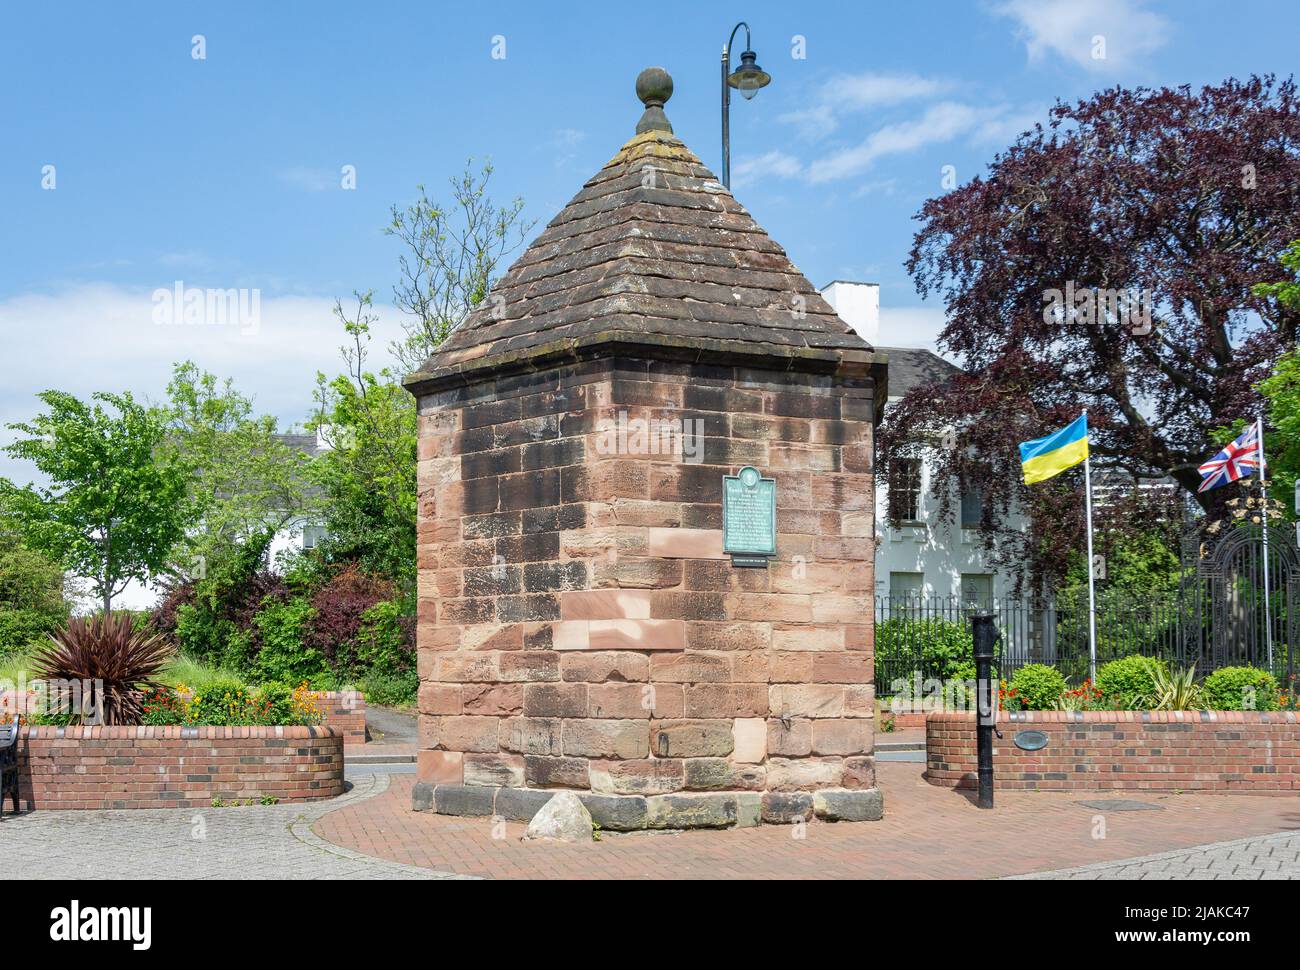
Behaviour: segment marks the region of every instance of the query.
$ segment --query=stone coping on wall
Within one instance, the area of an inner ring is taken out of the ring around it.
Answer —
[[[315,692],[322,712],[322,725],[334,728],[342,733],[346,747],[363,746],[367,740],[366,713],[366,701],[363,693],[352,691]]]
[[[280,725],[228,726],[198,725],[174,725],[162,726],[140,725],[57,726],[45,725],[30,725],[23,728],[22,737],[29,740],[60,740],[71,741],[145,739],[294,739],[342,736],[341,732],[329,726]]]
[[[1039,723],[1228,723],[1263,724],[1300,724],[1299,711],[1129,711],[999,711],[998,724]],[[935,711],[927,714],[927,723],[934,722],[973,726],[974,713],[970,711],[960,712]]]
[[[260,801],[297,802],[335,797],[344,791],[343,733],[333,728],[317,726],[29,726],[22,731],[18,749],[20,799],[28,809],[109,809],[210,807],[215,799],[224,802]]]
[[[366,743],[366,702],[363,693],[352,691],[317,691],[313,693],[321,712],[321,726],[334,728],[342,734],[346,747],[361,746]],[[21,695],[15,690],[0,692],[0,702],[8,701],[7,705],[0,705],[0,709],[7,713],[28,711],[35,706],[34,694],[28,692]]]
[[[817,818],[823,821],[877,821],[883,817],[883,796],[878,788],[780,792],[730,791],[644,795],[616,795],[574,791],[601,829],[620,831],[748,827],[764,824],[792,824]],[[528,823],[558,790],[416,783],[412,793],[412,809],[447,815],[498,818]]]
[[[1300,719],[1294,711],[1118,711],[1052,712],[1003,712],[996,723],[1003,736],[994,740],[994,786],[1003,789],[1083,790],[1212,791],[1260,794],[1292,794],[1300,790]],[[934,712],[926,718],[927,782],[943,787],[974,788],[976,783],[976,726],[973,712]],[[1042,731],[1048,743],[1039,750],[1024,750],[1015,744],[1015,735],[1024,730]]]

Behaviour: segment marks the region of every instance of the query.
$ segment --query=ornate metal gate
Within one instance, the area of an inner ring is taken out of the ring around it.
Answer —
[[[1247,519],[1208,536],[1190,536],[1185,548],[1196,565],[1186,576],[1191,589],[1185,589],[1182,633],[1187,654],[1194,658],[1201,674],[1223,666],[1248,665],[1269,669],[1288,687],[1293,686],[1295,671],[1294,647],[1300,647],[1300,556],[1291,532],[1273,524],[1267,528],[1267,569],[1264,525]]]

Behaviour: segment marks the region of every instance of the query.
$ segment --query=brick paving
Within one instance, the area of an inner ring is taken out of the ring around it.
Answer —
[[[995,811],[981,812],[964,794],[927,785],[921,777],[922,764],[883,761],[877,767],[886,798],[886,818],[877,823],[808,825],[800,839],[790,826],[713,832],[605,834],[599,843],[576,845],[522,843],[523,825],[412,812],[408,809],[412,776],[393,776],[390,788],[378,797],[326,814],[312,826],[328,842],[398,863],[491,878],[811,878],[991,878],[1107,863],[1197,846],[1209,838],[1257,837],[1300,828],[1300,811],[1293,799],[1243,795],[1128,793],[1124,796],[1161,805],[1162,811],[1104,813],[1077,803],[1097,793],[999,792]],[[1093,838],[1104,819],[1105,838]]]
[[[313,804],[189,810],[40,811],[0,820],[0,859],[4,875],[31,878],[308,878],[312,879],[437,878],[451,875],[508,878],[984,878],[1025,874],[1046,879],[1300,879],[1300,810],[1293,799],[1238,795],[1125,793],[1123,797],[1158,804],[1163,811],[1103,812],[1079,804],[1080,793],[1000,792],[995,812],[980,812],[962,794],[929,786],[920,778],[922,764],[893,762],[878,765],[888,816],[879,823],[808,825],[800,839],[792,827],[670,834],[605,834],[599,843],[576,845],[521,843],[523,825],[412,813],[408,806],[413,774],[361,768],[348,774],[354,789],[339,799]],[[1106,839],[1093,839],[1099,816],[1105,819]],[[1207,837],[1230,841],[1201,845]]]

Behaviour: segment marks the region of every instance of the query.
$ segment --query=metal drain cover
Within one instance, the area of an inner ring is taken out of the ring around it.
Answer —
[[[1161,811],[1165,807],[1141,801],[1129,799],[1103,799],[1095,800],[1080,801],[1076,803],[1089,808],[1102,811],[1117,812],[1154,810]]]

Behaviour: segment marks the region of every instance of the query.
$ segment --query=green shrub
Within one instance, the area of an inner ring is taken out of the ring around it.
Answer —
[[[27,609],[0,610],[0,655],[18,654],[30,645],[42,641],[49,634],[54,632],[66,616],[57,620],[39,611]]]
[[[415,704],[419,686],[418,677],[415,670],[409,670],[404,672],[392,673],[371,672],[361,680],[359,687],[369,705],[393,707],[408,707]]]
[[[894,617],[876,625],[875,656],[878,684],[889,690],[891,680],[910,676],[914,669],[918,653],[921,663],[920,674],[923,679],[936,678],[943,680],[973,678],[973,643],[969,627],[958,622],[935,618],[929,619]]]
[[[1168,671],[1159,665],[1151,665],[1154,672],[1154,690],[1148,701],[1153,710],[1170,711],[1202,710],[1204,706],[1204,694],[1203,685],[1197,682],[1195,668],[1189,667],[1173,671]]]
[[[237,679],[227,677],[210,680],[200,686],[188,687],[183,690],[168,686],[149,690],[143,700],[144,715],[141,722],[150,725],[192,725],[237,726],[319,724],[319,705],[309,694],[296,704],[295,690],[282,683],[270,682],[252,688]]]
[[[153,726],[185,725],[187,717],[187,706],[184,699],[172,686],[162,686],[146,692],[142,702],[141,724]]]
[[[33,642],[40,641],[60,627],[68,619],[69,609],[63,595],[63,573],[60,567],[39,554],[21,545],[0,549],[0,656],[21,651]]]
[[[1064,676],[1052,666],[1041,664],[1027,664],[1017,669],[1009,682],[1009,690],[1015,691],[1024,710],[1055,710],[1059,699],[1066,688],[1066,682]]]
[[[232,626],[215,619],[209,610],[190,604],[185,604],[176,608],[176,623],[175,638],[181,651],[194,658],[213,663],[219,660],[225,640]]]
[[[1102,692],[1104,697],[1118,705],[1119,709],[1144,709],[1150,706],[1151,700],[1156,691],[1157,672],[1168,674],[1167,663],[1163,660],[1133,655],[1103,664],[1097,671],[1096,685]]]
[[[1249,710],[1270,711],[1279,709],[1279,685],[1274,675],[1267,671],[1248,666],[1222,667],[1205,678],[1202,687],[1204,698],[1210,710]]]
[[[261,680],[298,684],[304,681],[314,681],[328,672],[326,659],[319,651],[307,646],[305,640],[313,614],[310,602],[303,598],[292,598],[287,600],[270,602],[257,613],[253,620],[260,634],[261,648],[256,657],[256,672]]]
[[[253,712],[256,706],[252,693],[242,682],[235,680],[216,680],[196,689],[189,703],[187,723],[224,726],[229,725],[245,725],[259,723]]]
[[[375,604],[364,612],[356,640],[356,656],[361,669],[367,672],[387,675],[400,673],[414,666],[414,651],[402,622],[405,614],[403,604],[397,601],[386,601]]]
[[[276,681],[264,682],[255,690],[255,700],[264,710],[263,716],[269,724],[285,724],[294,723],[293,696],[293,688],[286,684]]]

